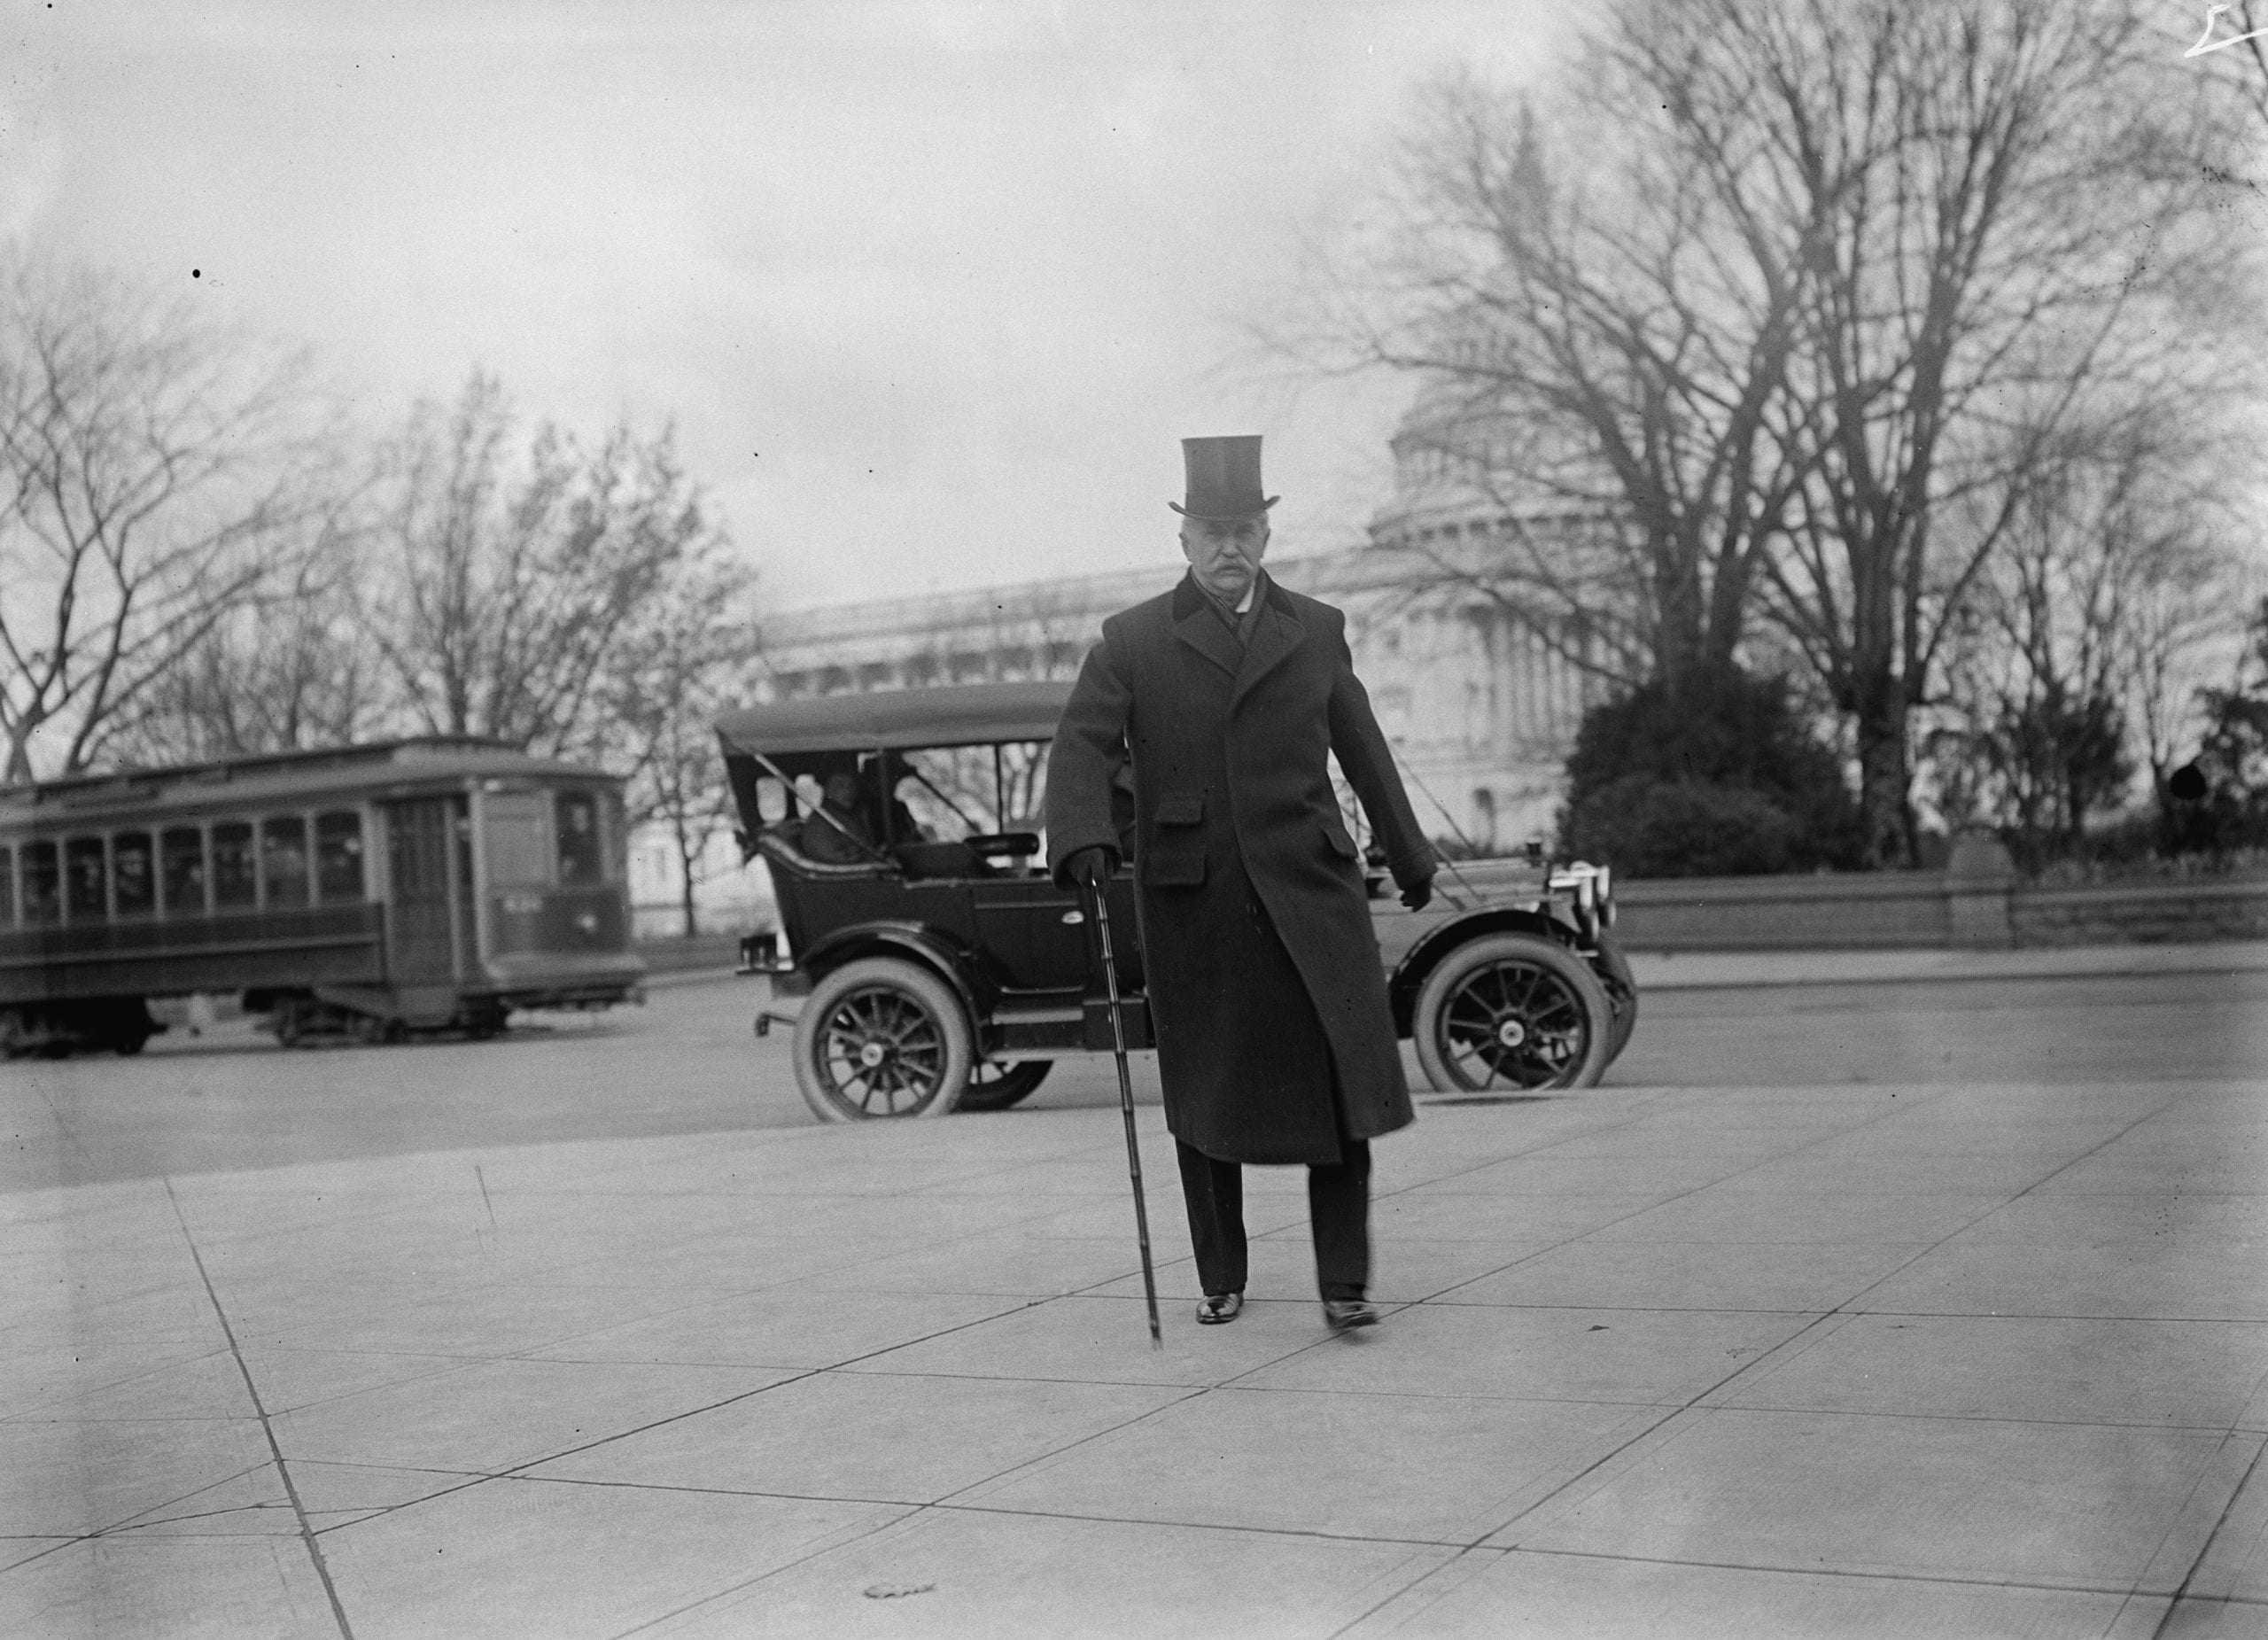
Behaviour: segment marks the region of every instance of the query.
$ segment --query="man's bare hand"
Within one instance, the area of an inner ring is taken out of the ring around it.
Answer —
[[[1405,887],[1400,897],[1402,904],[1411,911],[1420,911],[1429,904],[1432,897],[1432,879],[1430,874]]]

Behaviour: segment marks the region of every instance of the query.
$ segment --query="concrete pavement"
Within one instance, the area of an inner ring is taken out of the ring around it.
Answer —
[[[1116,1111],[1064,1108],[854,1128],[789,1127],[395,1155],[0,1194],[0,1635],[68,1636],[1095,1636],[2268,1635],[2268,1109],[2260,1081],[1611,1089],[1516,1101],[1423,1098],[1420,1122],[1378,1146],[1379,1329],[1336,1340],[1319,1323],[1297,1171],[1248,1173],[1254,1302],[1231,1327],[1198,1328],[1169,1146],[1154,1108],[1139,1112],[1167,1348],[1148,1348]]]

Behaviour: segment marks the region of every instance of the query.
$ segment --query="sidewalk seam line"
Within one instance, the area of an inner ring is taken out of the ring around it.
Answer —
[[[354,1640],[353,1629],[277,1439],[271,1420],[211,1279],[169,1176],[163,1176],[161,1182],[218,1323],[221,1327],[293,1512],[302,1543],[323,1589],[343,1640]]]
[[[2167,1632],[2167,1628],[2235,1506],[2259,1467],[2264,1452],[2268,1452],[2268,1445],[2256,1445],[2251,1460],[2225,1500],[2210,1532],[2207,1533],[2196,1554],[2174,1590],[2158,1623],[2152,1629],[2152,1640],[2157,1640]],[[2233,1431],[2227,1439],[2234,1439]],[[2202,1473],[2198,1484],[2203,1484]]]

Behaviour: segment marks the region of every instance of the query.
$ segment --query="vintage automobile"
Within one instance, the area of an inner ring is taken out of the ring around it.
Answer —
[[[1078,896],[1049,880],[1039,832],[1047,750],[1070,684],[1032,680],[792,699],[726,712],[717,722],[747,858],[764,859],[776,893],[780,929],[743,942],[742,972],[766,976],[772,995],[755,1028],[792,1023],[796,1077],[812,1111],[830,1122],[1006,1108],[1034,1092],[1059,1057],[1112,1051],[1099,948]],[[1593,1085],[1629,1038],[1638,1006],[1630,968],[1606,936],[1614,916],[1607,867],[1548,864],[1534,844],[1526,859],[1466,861],[1444,869],[1425,912],[1407,912],[1375,868],[1369,882],[1397,1033],[1410,1038],[1431,1086],[1445,1093],[1487,1098]],[[1130,866],[1107,889],[1127,1045],[1151,1047]]]

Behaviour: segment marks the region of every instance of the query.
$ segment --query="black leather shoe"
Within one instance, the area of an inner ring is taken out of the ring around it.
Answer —
[[[1333,1333],[1340,1333],[1376,1325],[1381,1319],[1375,1306],[1362,1299],[1325,1299],[1323,1304],[1325,1320]]]
[[[1243,1294],[1237,1292],[1206,1294],[1197,1307],[1196,1318],[1200,1325],[1222,1325],[1234,1320],[1240,1312],[1244,1302]]]

